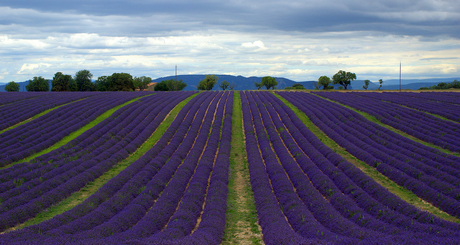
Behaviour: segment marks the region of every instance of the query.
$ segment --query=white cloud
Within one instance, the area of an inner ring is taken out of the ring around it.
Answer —
[[[29,74],[38,73],[41,69],[50,67],[53,65],[45,63],[31,64],[29,64],[25,63],[27,64],[23,64],[19,71],[18,70],[17,74]],[[37,76],[39,76],[38,74]]]
[[[249,48],[256,48],[257,51],[261,50],[265,50],[267,49],[262,41],[259,40],[257,41],[250,43],[252,42],[246,42],[241,44],[242,47]]]
[[[255,75],[271,75],[283,76],[295,80],[315,80],[322,75],[331,76],[340,69],[350,70],[360,77],[385,75],[389,77],[393,76],[395,67],[402,61],[407,75],[415,78],[422,73],[425,78],[430,71],[435,76],[458,77],[460,59],[444,59],[448,57],[460,57],[460,44],[458,30],[460,4],[456,1],[374,1],[363,4],[363,0],[352,0],[345,3],[327,0],[309,2],[294,0],[287,3],[275,0],[243,2],[230,0],[224,3],[217,1],[174,2],[175,6],[171,8],[170,1],[144,1],[128,2],[120,1],[105,8],[97,8],[107,4],[97,0],[83,6],[79,1],[71,1],[58,5],[49,0],[38,3],[21,4],[19,0],[8,6],[0,7],[0,12],[4,13],[0,27],[0,65],[8,73],[0,73],[0,82],[23,81],[36,76],[52,77],[57,70],[70,75],[81,69],[90,69],[95,77],[116,72],[128,72],[135,76],[142,75],[157,77],[174,74],[174,65],[179,65],[179,74],[216,73],[248,76]],[[318,14],[331,13],[329,19],[318,18]],[[231,10],[235,14],[227,15],[221,14]]]

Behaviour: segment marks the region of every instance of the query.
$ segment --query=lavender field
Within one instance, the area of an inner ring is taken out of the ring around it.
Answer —
[[[460,244],[460,93],[285,92],[237,91],[189,92],[7,93],[0,98],[0,244],[320,244]],[[248,177],[246,181],[238,178],[235,166],[240,166]],[[241,228],[253,215],[252,228]],[[246,216],[240,216],[232,210],[245,208]],[[242,195],[250,195],[249,199],[241,200]],[[235,182],[241,187],[234,191]],[[242,145],[239,152],[234,145]]]

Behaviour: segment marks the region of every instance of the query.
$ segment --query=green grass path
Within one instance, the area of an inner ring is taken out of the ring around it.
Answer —
[[[398,185],[379,172],[374,168],[368,165],[364,162],[358,159],[341,147],[331,139],[322,131],[300,110],[281,96],[273,93],[290,108],[291,108],[303,123],[327,146],[333,150],[373,179],[378,183],[403,200],[420,209],[429,212],[438,217],[448,221],[460,223],[460,219],[457,218],[446,213],[415,195],[414,193],[405,188]]]
[[[263,244],[262,236],[255,207],[254,195],[251,187],[245,145],[245,139],[243,131],[242,112],[241,100],[239,92],[234,92],[234,101],[232,121],[232,136],[230,158],[229,189],[227,204],[226,228],[222,244]]]

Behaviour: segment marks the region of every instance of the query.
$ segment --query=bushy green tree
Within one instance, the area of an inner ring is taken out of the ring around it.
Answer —
[[[95,89],[95,87],[91,80],[93,75],[89,70],[81,70],[77,72],[76,73],[74,79],[77,85],[77,90],[80,91],[94,91]]]
[[[69,87],[71,92],[72,91],[78,91],[78,87],[74,79],[71,79],[70,82]]]
[[[159,83],[156,84],[154,88],[154,91],[180,91],[186,87],[188,85],[181,80],[177,80],[171,79],[169,80],[164,80]]]
[[[220,86],[222,88],[222,90],[226,90],[229,86],[230,84],[226,81],[225,80],[223,81],[219,84],[219,88]]]
[[[234,89],[236,86],[236,84],[232,82],[232,83],[229,84],[229,88],[230,90],[234,90]]]
[[[334,84],[338,84],[342,85],[345,90],[347,89],[351,82],[352,81],[356,79],[356,75],[357,74],[340,70],[332,77],[332,83]]]
[[[52,86],[51,91],[72,91],[71,86],[72,81],[73,79],[71,75],[65,75],[61,72],[57,72],[54,76],[52,82]]]
[[[197,87],[198,90],[212,90],[212,89],[217,82],[218,81],[218,77],[214,75],[205,75],[205,79],[204,79],[201,81],[199,83]]]
[[[364,82],[363,89],[367,90],[370,83],[370,80],[364,80]]]
[[[330,85],[331,81],[332,80],[328,77],[326,76],[323,76],[319,77],[318,81],[318,85],[320,88],[321,86],[323,90],[333,89],[334,87]]]
[[[153,80],[149,77],[143,76],[139,77],[134,77],[133,82],[133,84],[135,88],[140,90],[141,91],[148,88],[148,86],[152,81]]]
[[[40,76],[38,77],[36,76],[32,79],[34,80],[29,80],[29,84],[27,85],[26,86],[26,90],[29,91],[49,91],[49,82],[42,77]]]
[[[96,90],[99,91],[108,91],[108,85],[107,76],[101,76],[97,78],[94,85]]]
[[[13,81],[9,82],[5,87],[5,91],[10,92],[19,92],[20,88],[20,84],[17,83]]]
[[[295,84],[294,83],[293,88],[298,89],[305,89],[302,84]]]
[[[166,82],[166,80],[162,81],[161,82],[156,84],[154,88],[154,91],[169,91],[169,88]]]
[[[305,89],[302,84],[295,84],[291,87],[285,87],[285,89],[298,90],[300,90]]]
[[[168,85],[169,91],[180,91],[184,89],[187,85],[186,83],[181,80],[183,79],[177,80],[175,80],[171,79],[166,81],[167,85]]]
[[[134,84],[133,83],[133,79],[131,75],[127,73],[113,73],[112,75],[107,78],[107,90],[110,91],[131,91],[135,90]]]
[[[255,88],[256,86],[257,90],[261,90],[259,89],[263,87],[262,83],[259,83],[255,82]]]
[[[275,78],[270,76],[266,76],[264,77],[263,77],[261,81],[261,85],[266,87],[267,90],[271,89],[269,88],[275,89],[276,87],[274,86],[278,85],[278,84]]]

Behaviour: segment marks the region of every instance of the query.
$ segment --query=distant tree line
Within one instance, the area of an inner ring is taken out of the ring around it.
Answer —
[[[181,80],[177,80],[171,79],[169,80],[164,80],[159,83],[155,85],[154,90],[157,91],[180,91],[188,85]]]
[[[452,82],[448,83],[442,82],[432,86],[428,87],[422,87],[418,89],[420,90],[434,90],[451,89],[460,89],[460,81],[457,81],[456,79]]]
[[[27,91],[50,91],[50,85],[51,87],[51,91],[133,91],[137,89],[141,91],[145,90],[152,81],[150,77],[143,76],[139,77],[133,77],[127,73],[114,73],[110,76],[100,76],[93,84],[92,80],[93,74],[88,70],[80,70],[73,76],[64,74],[61,72],[57,72],[54,76],[52,80],[47,80],[40,76],[32,78],[25,87]],[[187,86],[182,80],[178,81],[172,80],[166,80],[157,84],[154,89],[156,91],[177,91],[181,90]],[[5,85],[5,91],[12,92],[19,91],[20,85],[13,81]]]
[[[315,90],[327,90],[334,89],[334,85],[338,84],[340,85],[338,89],[342,89],[347,90],[352,81],[356,79],[356,74],[354,73],[348,72],[341,70],[339,70],[332,78],[332,79],[326,76],[321,76],[318,80],[318,81],[313,84],[315,88]],[[370,80],[364,80],[364,85],[361,87],[366,90],[367,90],[370,84]],[[376,90],[380,90],[382,86],[383,82],[383,80],[379,78],[379,86]]]

